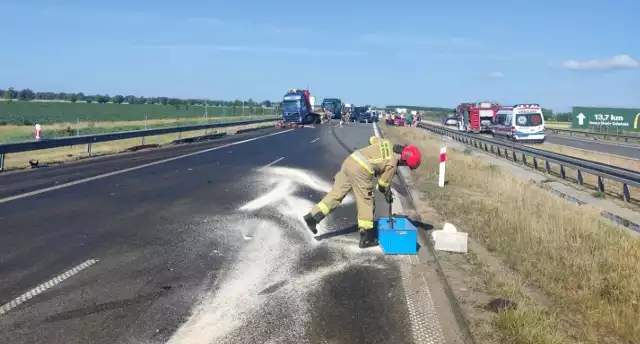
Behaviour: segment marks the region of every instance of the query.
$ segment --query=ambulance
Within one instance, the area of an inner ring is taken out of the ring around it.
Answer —
[[[492,129],[492,133],[494,137],[512,140],[518,142],[526,142],[543,143],[545,139],[545,123],[542,108],[537,104],[519,104],[511,106],[501,106],[497,112]]]

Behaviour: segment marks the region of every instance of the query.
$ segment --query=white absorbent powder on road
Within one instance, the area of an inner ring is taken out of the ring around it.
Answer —
[[[257,172],[253,189],[262,193],[239,208],[237,213],[225,216],[224,220],[206,221],[214,235],[236,236],[241,243],[237,261],[226,271],[216,289],[205,295],[190,317],[174,334],[168,344],[241,343],[306,343],[310,340],[304,336],[314,306],[307,303],[309,294],[321,286],[325,278],[354,266],[373,266],[380,269],[389,268],[380,261],[381,249],[359,250],[357,238],[345,237],[334,240],[317,241],[306,227],[302,217],[315,203],[296,194],[301,188],[306,187],[323,193],[329,191],[332,185],[315,175],[303,170],[281,167],[269,167]],[[336,257],[329,265],[321,266],[310,271],[297,271],[296,267],[304,253],[317,249],[319,245],[326,245],[331,255]],[[328,217],[325,221],[330,229],[332,218]]]

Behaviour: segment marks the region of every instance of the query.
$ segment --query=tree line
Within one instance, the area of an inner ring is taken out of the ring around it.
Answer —
[[[246,101],[238,100],[233,101],[198,99],[183,99],[167,97],[140,97],[132,95],[119,95],[111,96],[104,94],[86,95],[81,92],[77,93],[53,92],[35,92],[30,89],[15,90],[13,87],[6,90],[0,89],[0,99],[5,99],[9,102],[13,100],[26,101],[42,100],[43,101],[67,101],[73,103],[80,101],[88,103],[108,103],[121,104],[125,103],[132,104],[147,104],[170,105],[176,106],[183,105],[197,105],[224,106],[246,106],[253,107],[257,106],[272,107],[278,104],[267,100],[259,103],[251,99]]]

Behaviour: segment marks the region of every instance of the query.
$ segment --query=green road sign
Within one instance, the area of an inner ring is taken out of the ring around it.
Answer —
[[[612,108],[584,107],[572,107],[572,128],[577,129],[596,129],[600,131],[613,131],[640,132],[640,109]]]

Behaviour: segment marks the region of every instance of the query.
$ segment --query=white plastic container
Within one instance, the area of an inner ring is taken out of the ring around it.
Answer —
[[[464,232],[458,232],[455,227],[449,223],[445,223],[443,230],[436,230],[431,233],[435,243],[433,248],[436,250],[454,252],[463,253],[467,253],[468,234]]]

